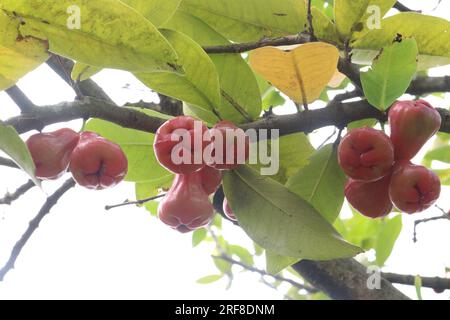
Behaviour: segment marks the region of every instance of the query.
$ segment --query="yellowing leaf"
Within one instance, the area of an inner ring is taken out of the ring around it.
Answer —
[[[20,20],[9,17],[5,13],[0,11],[0,90],[6,89],[14,84],[23,76],[37,67],[44,62],[48,57],[47,46],[46,42],[32,38],[20,37],[18,31]]]
[[[21,23],[18,29],[21,36],[48,40],[50,51],[92,66],[122,69],[130,71],[143,71],[147,72],[162,71],[177,71],[181,69],[177,62],[177,56],[174,50],[153,24],[135,10],[120,1],[114,0],[98,0],[92,1],[78,0],[0,0],[0,8],[11,17],[16,17]]]
[[[339,57],[339,52],[335,47],[326,43],[318,42],[301,45],[291,51],[284,51],[278,48],[272,47],[267,47],[258,49],[252,52],[250,56],[250,63],[254,70],[293,100],[299,103],[305,102],[309,103],[315,101],[332,78],[336,70]]]

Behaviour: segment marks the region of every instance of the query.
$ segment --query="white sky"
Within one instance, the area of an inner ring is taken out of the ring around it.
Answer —
[[[105,205],[119,202],[134,197],[133,184],[124,183],[114,189],[101,192],[94,192],[78,188],[67,194],[54,209],[28,243],[17,262],[16,267],[0,285],[0,299],[23,298],[54,298],[173,299],[281,299],[283,295],[258,282],[259,276],[248,273],[236,273],[235,283],[229,291],[225,290],[226,280],[210,285],[199,285],[195,283],[197,278],[218,273],[210,256],[213,245],[203,244],[197,249],[191,249],[191,235],[181,235],[169,229],[152,217],[143,209],[129,207],[107,212],[103,210]],[[412,243],[412,227],[415,219],[439,215],[437,209],[432,209],[415,217],[404,216],[404,229],[389,261],[387,270],[400,273],[428,276],[444,276],[445,266],[450,267],[450,256],[447,248],[450,241],[449,222],[435,222],[419,227],[419,243]],[[12,206],[0,206],[0,266],[6,261],[13,246],[37,212],[46,196],[36,188]],[[36,104],[45,105],[72,100],[75,94],[44,64],[20,81],[19,85]],[[141,99],[152,100],[156,96],[125,72],[106,70],[94,78],[117,103],[136,102]],[[0,167],[0,198],[8,190],[12,191],[28,180],[25,175],[16,171]],[[224,234],[231,243],[252,247],[246,235],[238,228],[225,223]],[[0,119],[4,120],[17,114],[18,110],[5,93],[0,93]],[[433,9],[438,1],[403,1],[406,5]],[[434,14],[449,18],[450,3],[444,1]],[[435,97],[429,99],[435,106],[448,107],[450,100],[450,93],[443,100]],[[440,207],[450,208],[449,189],[445,188],[439,203]],[[437,297],[431,290],[424,290],[424,297],[449,299],[449,291]],[[313,142],[318,145],[330,132],[326,128],[321,134],[314,137]],[[59,183],[45,183],[44,188],[48,194],[58,187]],[[410,297],[415,297],[414,287],[401,287]],[[450,74],[450,67],[435,71],[433,75]],[[81,122],[75,121],[69,125],[78,130]],[[130,84],[130,89],[123,89],[124,84]]]

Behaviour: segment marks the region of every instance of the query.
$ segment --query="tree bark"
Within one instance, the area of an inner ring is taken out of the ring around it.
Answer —
[[[307,281],[320,290],[327,294],[330,298],[338,300],[409,300],[409,298],[394,287],[390,282],[381,277],[381,285],[380,289],[369,289],[367,285],[367,281],[370,275],[364,266],[353,259],[340,259],[342,260],[322,261],[315,261],[303,260],[292,267]]]

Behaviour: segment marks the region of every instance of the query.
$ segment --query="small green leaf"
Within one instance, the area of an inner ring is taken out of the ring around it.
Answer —
[[[196,281],[199,284],[210,284],[219,281],[221,278],[222,280],[223,275],[222,274],[220,275],[212,275],[206,276],[201,278]]]
[[[375,247],[376,253],[376,262],[378,266],[383,266],[391,254],[394,246],[401,232],[402,228],[402,215],[398,215],[391,219],[384,221],[384,225],[381,230],[378,236],[378,240]]]
[[[280,184],[268,177],[258,175],[257,172],[246,166],[242,166],[238,169],[224,174],[224,189],[226,196],[242,227],[250,237],[261,246],[278,254],[282,255],[315,260],[327,260],[354,256],[361,253],[360,249],[342,240],[336,231],[312,206]]]
[[[447,163],[450,163],[450,145],[446,145],[433,150],[429,152],[425,155],[425,160],[430,161],[439,161]]]
[[[28,174],[33,181],[37,186],[41,185],[39,180],[35,177],[35,166],[30,153],[26,145],[20,137],[16,130],[11,126],[6,126],[0,120],[0,150],[4,152],[14,160],[19,167]]]
[[[207,236],[207,230],[204,228],[200,228],[202,229],[199,229],[194,232],[193,231],[192,240],[192,246],[193,248],[199,245]]]
[[[419,300],[423,300],[422,295],[422,279],[418,274],[415,278],[415,286],[416,292],[418,299]]]
[[[289,179],[286,185],[291,191],[297,194],[310,203],[325,218],[332,224],[338,216],[342,208],[344,201],[344,186],[346,181],[346,177],[339,166],[337,158],[337,149],[331,143],[320,149],[311,157],[309,165],[300,170],[298,173]]]
[[[73,69],[71,74],[71,78],[75,81],[82,81],[86,80],[90,78],[102,70],[102,68],[90,66],[86,64],[78,62],[76,62]]]
[[[449,186],[450,184],[450,169],[436,169],[432,171],[435,172],[438,176],[443,186],[444,185]]]
[[[230,245],[228,248],[230,253],[233,255],[236,255],[240,260],[242,262],[250,266],[252,266],[254,265],[254,261],[253,257],[249,251],[245,248],[237,245]]]
[[[389,107],[401,96],[405,93],[410,84],[417,69],[417,60],[418,50],[416,41],[413,39],[406,39],[400,42],[395,42],[391,45],[383,48],[379,56],[374,61],[370,70],[361,74],[361,79],[364,92],[370,104],[382,110],[386,110]]]

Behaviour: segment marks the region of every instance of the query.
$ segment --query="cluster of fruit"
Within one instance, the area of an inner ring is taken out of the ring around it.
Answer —
[[[93,132],[83,132],[80,134],[70,129],[66,128],[48,133],[39,133],[32,136],[26,142],[36,167],[36,177],[42,180],[55,180],[61,177],[69,169],[72,174],[75,181],[80,185],[89,189],[99,190],[113,187],[119,183],[125,178],[128,168],[128,162],[126,157],[120,146],[108,140]]]
[[[399,101],[392,106],[389,112],[389,121],[391,129],[390,137],[381,131],[365,127],[350,131],[341,141],[338,152],[340,166],[349,178],[345,188],[345,195],[350,204],[363,215],[373,218],[383,217],[390,213],[394,206],[401,211],[411,214],[423,211],[430,207],[439,198],[441,187],[440,180],[436,174],[422,166],[412,164],[411,160],[420,150],[430,138],[434,136],[441,126],[441,118],[438,112],[427,102],[423,100],[415,101]]]
[[[240,135],[244,137],[244,160],[248,157],[249,141],[245,136],[245,132],[229,121],[221,121],[209,130],[203,123],[188,116],[181,116],[168,121],[158,129],[154,143],[154,149],[157,160],[163,167],[176,174],[173,184],[161,202],[158,208],[158,215],[161,221],[172,228],[184,233],[192,231],[205,226],[213,219],[214,209],[210,201],[209,196],[216,192],[222,181],[222,170],[231,170],[236,168],[241,164],[239,160],[239,148],[237,138]],[[178,157],[189,160],[180,163],[174,159]]]

